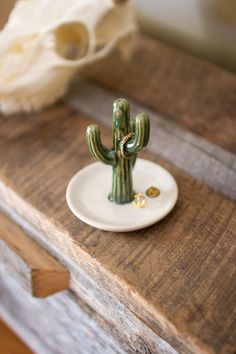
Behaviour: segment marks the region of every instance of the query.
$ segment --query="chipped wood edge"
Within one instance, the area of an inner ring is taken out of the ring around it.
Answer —
[[[50,297],[40,300],[32,297],[11,277],[6,278],[4,268],[0,263],[0,291],[1,295],[0,308],[0,316],[28,346],[32,349],[34,353],[41,354],[67,353],[76,354],[117,354],[134,353],[126,343],[120,342],[120,338],[114,332],[112,327],[107,323],[94,311],[80,299],[76,299],[71,292],[67,290]]]
[[[120,330],[120,326],[125,333],[128,340],[133,344],[133,338],[137,338],[137,331],[142,333],[141,339],[143,339],[147,348],[155,353],[159,350],[159,343],[165,342],[172,351],[179,350],[186,353],[210,353],[211,349],[194,336],[190,336],[186,337],[184,333],[174,326],[165,316],[161,310],[153,307],[135,292],[131,291],[124,283],[120,284],[120,280],[112,275],[82,249],[76,252],[73,246],[73,240],[70,240],[66,248],[63,245],[63,241],[64,230],[58,230],[54,224],[44,216],[44,224],[41,223],[42,217],[40,212],[28,204],[17,194],[0,181],[0,208],[19,224],[26,228],[28,233],[47,249],[50,253],[56,256],[70,271],[71,277],[70,288],[102,316]],[[126,293],[129,293],[128,303],[122,303]],[[95,272],[98,276],[95,283],[93,279]],[[111,289],[110,283],[114,284]],[[24,218],[27,214],[27,220]],[[136,311],[134,312],[134,303]]]
[[[35,297],[45,297],[68,288],[69,286],[69,271],[64,267],[55,259],[50,255],[32,239],[25,234],[22,229],[2,214],[0,214],[0,260],[4,263],[6,268],[19,282],[19,283]]]

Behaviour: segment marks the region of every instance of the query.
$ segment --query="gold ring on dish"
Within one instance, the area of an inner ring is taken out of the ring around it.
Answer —
[[[133,156],[133,154],[130,155],[126,153],[124,149],[125,149],[125,146],[128,141],[129,140],[133,137],[134,133],[130,132],[131,133],[126,134],[121,140],[119,145],[121,154],[123,158],[127,159],[131,159]]]
[[[153,186],[149,187],[146,191],[146,195],[151,198],[155,198],[159,196],[160,194],[160,190],[156,187]]]

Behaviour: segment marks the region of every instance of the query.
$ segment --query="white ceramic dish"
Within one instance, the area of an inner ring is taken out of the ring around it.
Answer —
[[[157,222],[166,216],[172,209],[177,201],[178,191],[177,185],[171,174],[166,170],[160,166],[152,162],[142,159],[138,159],[133,172],[133,177],[134,189],[136,193],[143,193],[146,198],[146,205],[139,209],[133,206],[132,203],[123,205],[118,205],[113,203],[108,200],[108,195],[111,191],[112,175],[112,167],[96,162],[80,170],[70,181],[67,188],[66,197],[68,205],[71,210],[79,219],[92,226],[106,231],[123,232],[132,231],[145,228]],[[160,197],[154,198],[150,198],[145,195],[145,191],[151,186],[155,186],[161,190]]]

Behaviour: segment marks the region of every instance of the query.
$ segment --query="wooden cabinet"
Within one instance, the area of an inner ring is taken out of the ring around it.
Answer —
[[[137,46],[129,60],[122,59],[115,50],[105,61],[84,72],[65,101],[40,114],[7,118],[0,117],[1,134],[0,149],[0,192],[1,206],[15,222],[23,226],[28,235],[52,256],[56,258],[70,274],[70,290],[65,290],[44,299],[35,299],[24,291],[4,270],[4,260],[2,255],[0,315],[29,342],[33,350],[40,353],[210,353],[233,353],[235,348],[235,270],[234,265],[236,220],[235,216],[236,182],[235,133],[236,129],[235,112],[236,75],[144,37],[136,37]],[[85,143],[85,129],[90,122],[98,122],[102,129],[104,144],[110,145],[111,106],[113,98],[124,96],[131,100],[131,113],[136,114],[140,110],[147,111],[151,119],[152,133],[149,148],[141,155],[164,166],[176,177],[180,192],[178,203],[170,215],[160,222],[147,229],[131,233],[115,233],[99,231],[81,222],[72,215],[66,204],[65,195],[66,187],[73,174],[92,160]]]

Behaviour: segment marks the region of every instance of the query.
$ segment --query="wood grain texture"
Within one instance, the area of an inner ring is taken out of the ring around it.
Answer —
[[[135,353],[144,354],[157,353],[174,354],[178,353],[173,348],[150,328],[122,303],[118,299],[113,297],[110,293],[100,286],[96,279],[90,277],[87,272],[75,264],[71,258],[67,257],[63,254],[48,241],[42,233],[42,229],[37,229],[12,209],[0,204],[0,207],[3,208],[8,216],[23,227],[26,233],[36,239],[38,243],[42,244],[52,255],[61,260],[70,271],[71,275],[71,287],[75,294],[97,312],[110,325],[107,332],[112,331],[113,334],[119,335],[119,341],[128,345],[129,347],[128,353],[132,353],[133,350]],[[5,281],[8,287],[8,278]]]
[[[0,322],[0,352],[4,354],[32,354],[32,352],[15,334],[1,319]]]
[[[65,291],[44,299],[38,299],[31,296],[10,277],[6,278],[4,269],[0,264],[0,315],[30,347],[34,353],[41,354],[60,354],[64,353],[79,354],[117,354],[134,353],[131,348],[124,343],[119,343],[119,338],[110,325],[105,321],[80,299],[76,299],[70,291]],[[10,354],[17,354],[19,352],[15,351]],[[2,352],[0,354],[9,354]]]
[[[151,135],[148,147],[151,151],[172,162],[183,169],[191,175],[199,179],[232,200],[236,200],[236,155],[210,142],[183,128],[181,128],[175,123],[167,118],[162,116],[154,111],[147,108],[132,101],[129,101],[131,106],[131,115],[134,116],[140,112],[144,112],[149,115],[151,123]],[[111,113],[111,106],[107,102],[113,102],[120,94],[119,92],[106,89],[93,82],[79,78],[79,80],[74,82],[71,92],[66,98],[66,102],[76,110],[92,117],[110,127]]]
[[[202,137],[232,152],[236,152],[236,141],[235,137],[236,125],[235,113],[236,109],[236,75],[211,63],[194,57],[179,50],[147,37],[137,35],[132,42],[127,43],[128,48],[134,46],[133,53],[128,59],[122,59],[118,50],[113,51],[107,58],[86,70],[85,75],[101,84],[121,92],[126,98],[130,98],[156,111]]]
[[[150,153],[141,155],[165,166],[176,178],[180,192],[179,200],[173,212],[161,222],[145,230],[128,234],[118,234],[96,230],[77,220],[68,210],[65,199],[65,192],[68,181],[76,171],[92,161],[85,143],[85,130],[88,124],[94,121],[75,114],[58,115],[57,119],[51,119],[52,109],[42,120],[28,116],[28,123],[22,129],[21,118],[11,117],[11,123],[14,128],[14,138],[10,139],[5,138],[5,143],[0,145],[0,195],[2,200],[13,208],[33,225],[37,229],[41,230],[42,237],[61,254],[61,258],[68,259],[73,263],[73,290],[76,291],[76,281],[80,287],[80,279],[76,271],[80,271],[96,283],[101,303],[104,292],[109,294],[114,304],[120,303],[134,315],[126,328],[135,327],[138,319],[150,330],[145,337],[148,349],[153,353],[157,352],[152,345],[151,335],[156,334],[164,339],[180,352],[187,353],[233,353],[235,346],[235,268],[234,264],[235,252],[235,231],[236,227],[235,204],[216,193],[207,186],[197,181],[179,169]],[[110,144],[110,133],[106,128],[102,129],[104,144]],[[3,130],[5,119],[0,119]]]
[[[4,263],[6,268],[22,285],[26,289],[34,296],[39,297],[44,297],[66,289],[69,287],[69,272],[55,259],[51,256],[34,241],[25,234],[20,227],[15,224],[4,215],[0,213],[0,260]]]

